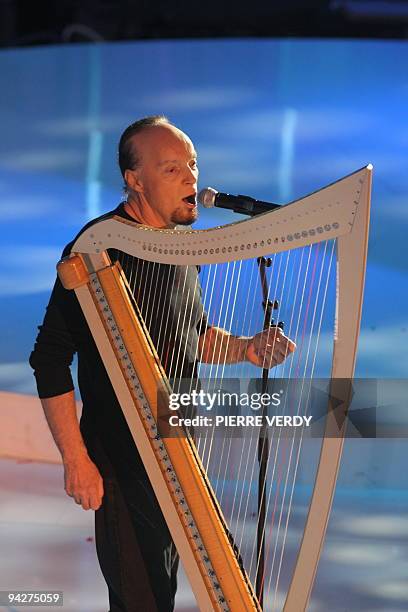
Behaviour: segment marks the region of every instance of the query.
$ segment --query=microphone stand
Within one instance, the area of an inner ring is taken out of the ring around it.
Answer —
[[[258,442],[258,459],[259,465],[258,488],[258,513],[257,536],[257,547],[258,563],[256,575],[256,594],[261,607],[263,609],[264,591],[265,547],[266,497],[267,465],[269,453],[269,444],[268,429],[265,425],[267,409],[264,405],[262,411],[262,426],[260,430]],[[269,293],[265,269],[271,265],[271,258],[259,257],[257,261],[259,270],[263,299],[262,306],[264,310],[264,322],[263,329],[268,329],[277,326],[283,328],[283,323],[280,321],[276,326],[272,317],[273,311],[279,308],[279,304],[277,300],[271,301],[268,297]],[[267,392],[268,387],[269,369],[263,367],[262,376],[262,394]]]

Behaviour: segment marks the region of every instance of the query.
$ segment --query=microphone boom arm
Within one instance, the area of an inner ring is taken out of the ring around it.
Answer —
[[[222,207],[230,209],[237,213],[241,214],[245,214],[249,216],[253,216],[267,212],[280,207],[280,205],[278,204],[269,203],[257,200],[249,196],[239,194],[233,198],[236,200],[231,202],[230,206],[227,206],[226,198],[223,198],[223,203]],[[215,201],[215,206],[217,206],[217,195]],[[241,200],[238,205],[237,200]]]
[[[231,210],[236,213],[248,215],[252,217],[281,207],[277,204],[261,201],[246,195],[233,195],[226,193],[218,192],[212,188],[208,187],[200,191],[197,197],[198,201],[206,208],[217,207]]]

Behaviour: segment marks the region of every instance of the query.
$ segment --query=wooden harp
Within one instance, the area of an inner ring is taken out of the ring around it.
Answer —
[[[58,271],[64,287],[74,290],[83,311],[178,550],[200,610],[217,610],[239,612],[261,609],[249,576],[235,549],[227,524],[207,473],[207,459],[200,455],[193,440],[182,433],[165,438],[159,433],[157,420],[168,405],[170,385],[137,307],[129,295],[129,287],[118,264],[112,265],[107,250],[116,249],[145,261],[184,266],[221,265],[233,262],[255,260],[261,256],[288,256],[293,252],[308,252],[322,244],[329,245],[334,259],[334,309],[330,347],[330,380],[352,379],[355,366],[366,265],[372,167],[370,165],[322,189],[271,212],[221,227],[205,230],[157,230],[115,217],[97,223],[82,233],[73,245],[71,256],[59,264]],[[282,609],[286,612],[301,612],[307,608],[327,527],[346,430],[346,418],[339,427],[335,412],[329,401],[324,432],[307,514],[284,600],[278,607],[275,596],[273,609]],[[265,609],[271,609],[272,599],[267,597]],[[302,283],[306,273],[299,272],[298,283]],[[297,368],[296,375],[300,377],[309,375]],[[294,257],[294,265],[303,265]],[[304,311],[304,298],[300,307]]]

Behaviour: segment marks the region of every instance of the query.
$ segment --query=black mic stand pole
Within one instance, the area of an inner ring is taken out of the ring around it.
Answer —
[[[262,414],[262,425],[259,436],[258,443],[258,459],[259,465],[258,488],[258,512],[257,535],[257,553],[258,559],[256,577],[256,594],[261,607],[263,609],[264,591],[265,549],[266,496],[267,462],[268,462],[269,448],[268,427],[265,425],[267,412],[267,408],[263,405]],[[278,327],[283,328],[282,321],[275,325],[272,317],[273,311],[279,308],[279,304],[276,300],[272,302],[268,297],[268,287],[265,269],[271,265],[271,258],[259,257],[258,262],[263,299],[262,305],[264,310],[264,329],[269,329],[273,327]],[[262,375],[262,394],[267,392],[268,386],[269,368],[263,368]]]

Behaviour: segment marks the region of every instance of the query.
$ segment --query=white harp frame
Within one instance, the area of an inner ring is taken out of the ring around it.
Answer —
[[[80,235],[72,248],[72,253],[89,254],[88,258],[96,270],[104,265],[101,254],[108,249],[117,249],[141,259],[167,264],[194,265],[219,263],[268,255],[331,239],[337,238],[336,310],[331,378],[351,379],[354,375],[363,297],[367,252],[372,166],[369,165],[303,198],[266,213],[221,227],[204,230],[158,230],[115,217],[96,223]],[[307,608],[328,523],[344,441],[347,418],[337,436],[324,435],[312,498],[297,559],[283,612],[301,612]],[[109,366],[113,353],[101,324],[98,330],[93,330],[103,360],[113,381],[120,376],[117,365]],[[188,573],[192,560],[179,538],[183,534],[173,526],[171,530]],[[113,384],[127,419],[133,429],[139,426],[130,408],[126,408],[127,400],[118,386]],[[86,317],[93,307],[82,286],[75,290]],[[334,415],[329,408],[326,423],[326,432],[332,431]],[[206,595],[193,587],[197,599],[206,602]],[[144,455],[143,442],[136,441],[140,455]],[[194,584],[194,569],[190,567],[190,581]],[[159,503],[163,504],[160,492],[156,491]],[[172,524],[178,517],[167,517]]]

